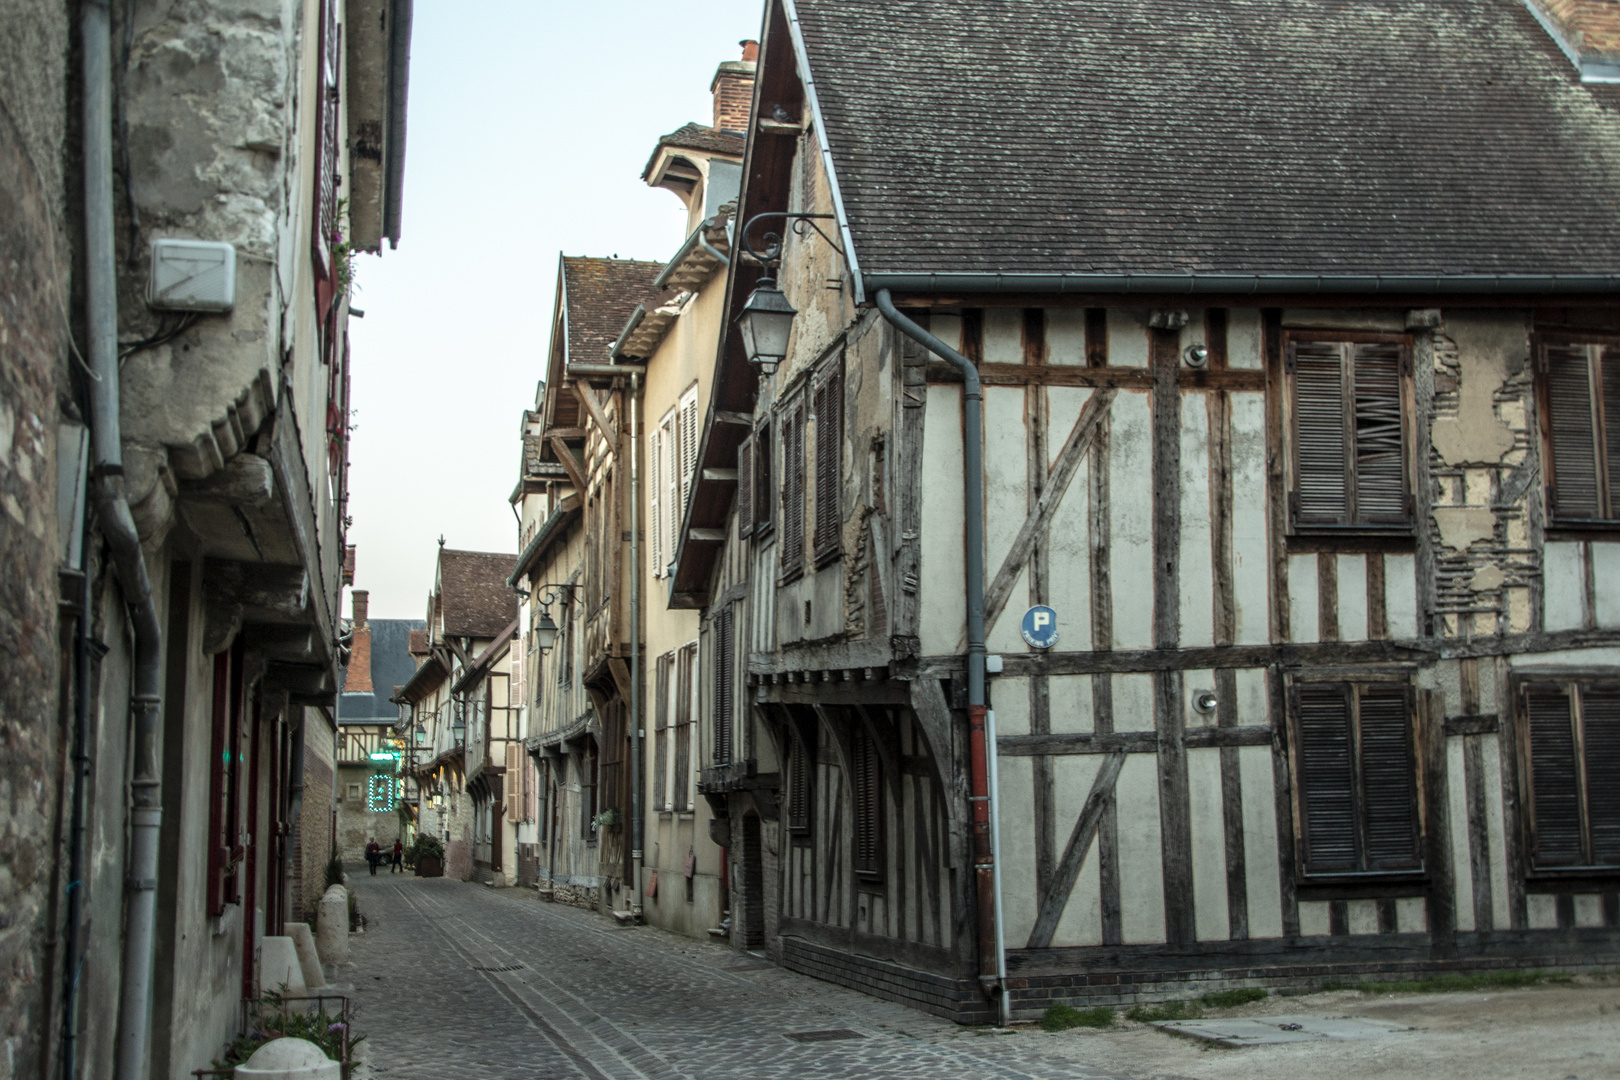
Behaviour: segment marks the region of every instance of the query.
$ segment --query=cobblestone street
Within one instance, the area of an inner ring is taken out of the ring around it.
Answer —
[[[786,971],[762,960],[646,927],[619,928],[594,913],[541,902],[526,890],[496,890],[440,879],[357,876],[354,881],[367,932],[353,937],[353,982],[372,1074],[382,1080],[414,1078],[526,1078],[781,1080],[975,1077],[987,1080],[1063,1080],[1114,1075],[1043,1056],[1035,1040],[991,1035]],[[800,1042],[790,1036],[808,1032],[842,1032],[843,1038]]]

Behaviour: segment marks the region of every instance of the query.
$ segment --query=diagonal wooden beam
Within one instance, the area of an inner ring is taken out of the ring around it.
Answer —
[[[1037,538],[1045,532],[1117,392],[1112,386],[1098,389],[1086,402],[1057,461],[1051,470],[1049,481],[1016,537],[1003,563],[986,592],[985,605],[985,625],[992,628],[1006,604],[1019,574],[1029,559]]]
[[[1126,757],[1126,753],[1120,749],[1104,759],[1047,889],[1040,899],[1037,917],[1026,946],[1030,949],[1048,948],[1079,875],[1087,851],[1090,847]]]
[[[586,490],[586,485],[580,463],[564,440],[560,437],[552,436],[549,441],[551,446],[582,499]]]
[[[617,450],[617,434],[609,423],[604,407],[589,387],[580,381],[574,381],[571,385],[574,392],[585,408],[589,416],[607,441],[610,451]]]

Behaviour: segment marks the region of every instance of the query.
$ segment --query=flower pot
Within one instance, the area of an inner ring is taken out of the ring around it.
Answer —
[[[437,857],[424,855],[417,858],[415,868],[416,876],[427,877],[443,877],[443,860]]]

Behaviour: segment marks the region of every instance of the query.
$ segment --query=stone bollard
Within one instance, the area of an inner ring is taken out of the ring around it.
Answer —
[[[342,1063],[328,1059],[320,1048],[307,1040],[295,1038],[279,1038],[264,1044],[242,1065],[236,1067],[234,1075],[239,1080],[342,1080]]]
[[[259,990],[261,996],[272,993],[291,997],[304,995],[307,988],[301,964],[292,938],[283,936],[265,936],[260,943]]]
[[[295,922],[288,924],[287,931],[294,944],[307,991],[311,993],[326,989],[326,981],[312,931],[307,923]]]
[[[316,946],[319,956],[324,963],[338,965],[349,963],[349,945],[348,941],[349,921],[347,890],[338,884],[327,889],[319,904]]]

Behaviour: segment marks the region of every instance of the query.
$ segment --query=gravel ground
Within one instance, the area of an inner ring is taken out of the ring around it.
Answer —
[[[1053,1035],[1025,1027],[1008,1041],[1039,1041],[1048,1054],[1150,1080],[1282,1080],[1420,1078],[1427,1080],[1590,1080],[1620,1077],[1620,978],[1581,978],[1572,983],[1508,990],[1371,996],[1351,991],[1269,999],[1240,1009],[1205,1009],[1206,1017],[1245,1017],[1291,1014],[1365,1018],[1412,1026],[1413,1030],[1371,1040],[1319,1042],[1223,1049],[1126,1021],[1107,1031],[1074,1030]]]

